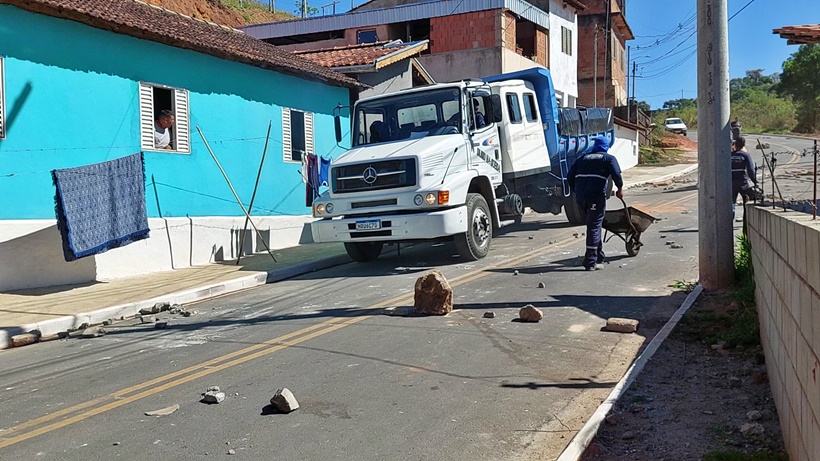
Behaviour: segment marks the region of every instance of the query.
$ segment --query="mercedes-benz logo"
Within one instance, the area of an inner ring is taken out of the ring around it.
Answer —
[[[373,184],[377,179],[378,174],[376,170],[376,169],[371,166],[365,169],[362,176],[363,181],[368,184]]]

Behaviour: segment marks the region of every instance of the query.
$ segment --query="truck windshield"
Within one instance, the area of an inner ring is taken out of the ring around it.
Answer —
[[[461,132],[461,104],[460,91],[457,87],[405,94],[400,94],[358,104],[356,110],[353,142],[354,146],[448,134],[457,134]]]

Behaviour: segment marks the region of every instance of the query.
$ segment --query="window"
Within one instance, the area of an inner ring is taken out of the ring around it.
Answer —
[[[573,45],[572,40],[572,31],[567,28],[562,26],[561,30],[562,36],[562,42],[561,44],[562,52],[568,55],[572,56],[572,49]]]
[[[516,94],[507,94],[506,97],[507,105],[510,121],[512,123],[521,123],[522,119],[521,110],[519,100]]]
[[[4,79],[4,58],[0,55],[0,139],[5,139],[5,102]]]
[[[526,93],[524,96],[524,107],[527,120],[530,122],[536,121],[538,116],[536,102],[534,94],[530,93]]]
[[[146,150],[159,150],[180,153],[190,153],[190,137],[188,91],[184,90],[147,83],[139,82],[140,137],[141,149]],[[168,149],[158,149],[155,143],[156,121],[159,115],[166,110],[170,111],[174,118],[173,124],[168,129],[170,143]]]
[[[366,30],[361,30],[357,31],[357,44],[374,43],[378,41],[378,37],[377,34],[376,29],[368,29]]]
[[[313,113],[300,111],[283,107],[282,112],[283,144],[283,158],[285,162],[301,162],[305,154],[313,154],[314,150]]]

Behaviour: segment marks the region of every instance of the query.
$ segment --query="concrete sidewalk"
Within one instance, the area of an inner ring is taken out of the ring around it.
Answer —
[[[239,266],[233,261],[151,274],[142,276],[80,285],[60,286],[0,293],[0,349],[8,348],[11,336],[37,329],[45,337],[85,325],[101,324],[104,320],[135,316],[142,308],[153,306],[157,302],[184,304],[293,277],[310,272],[350,262],[342,244],[310,244],[273,251],[278,261],[273,261],[267,253],[244,257]],[[624,172],[625,189],[647,183],[665,180],[688,173],[697,168],[697,164],[679,164],[666,166],[637,166]]]

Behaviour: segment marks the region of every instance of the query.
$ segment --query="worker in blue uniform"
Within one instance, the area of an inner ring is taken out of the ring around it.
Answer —
[[[745,148],[745,137],[739,136],[732,144],[731,162],[732,180],[732,212],[734,217],[738,195],[742,196],[744,208],[744,218],[745,216],[745,205],[747,201],[755,196],[754,188],[757,184],[757,181],[754,162]]]
[[[577,160],[572,166],[567,177],[570,187],[574,192],[577,203],[586,216],[586,248],[583,266],[587,271],[603,269],[605,255],[603,251],[602,232],[602,224],[605,216],[608,182],[611,177],[617,189],[616,196],[622,198],[623,181],[619,164],[616,158],[608,152],[610,145],[605,137],[599,136],[592,139],[593,145],[591,151]]]

